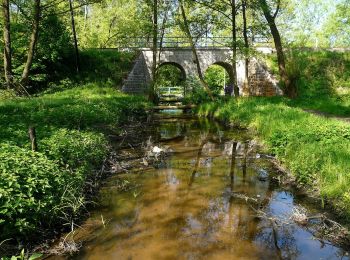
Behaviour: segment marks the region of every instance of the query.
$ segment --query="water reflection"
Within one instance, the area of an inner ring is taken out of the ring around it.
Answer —
[[[104,227],[88,235],[92,238],[84,245],[82,252],[72,258],[77,259],[312,259],[346,259],[345,252],[338,247],[323,243],[313,237],[307,229],[290,221],[294,203],[293,195],[285,191],[268,181],[259,181],[258,174],[260,169],[272,170],[270,163],[262,158],[257,158],[255,152],[256,148],[245,132],[223,130],[218,124],[193,120],[175,120],[167,119],[156,124],[157,132],[163,145],[169,145],[174,152],[166,161],[163,168],[150,170],[140,174],[125,174],[119,177],[138,184],[135,189],[123,192],[117,191],[111,178],[101,193],[101,207],[95,211],[85,225],[96,222],[102,214],[110,222]]]

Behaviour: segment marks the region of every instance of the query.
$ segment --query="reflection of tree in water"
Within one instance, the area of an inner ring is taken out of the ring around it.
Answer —
[[[237,167],[237,160],[236,160],[238,153],[237,151],[239,147],[240,143],[234,140],[232,143],[230,163],[230,194],[226,199],[227,209],[227,213],[229,217],[229,225],[233,227],[235,219],[237,222],[235,233],[235,235],[241,239],[245,239],[249,240],[255,236],[257,222],[252,219],[249,215],[251,213],[249,207],[246,202],[241,202],[236,200],[233,194],[235,192],[234,188],[235,182],[235,171]],[[247,163],[246,165],[246,158],[242,158],[243,161],[245,161],[242,166],[243,182],[245,184],[246,171]],[[245,192],[245,186],[242,191]],[[245,154],[242,155],[245,157]],[[239,172],[236,173],[239,174]]]
[[[207,239],[216,235],[221,232],[230,232],[231,235],[239,239],[245,239],[249,241],[252,238],[256,236],[256,230],[257,222],[252,219],[249,207],[246,203],[241,203],[232,196],[231,195],[234,191],[235,179],[236,169],[237,167],[236,162],[238,142],[231,142],[230,163],[229,171],[230,181],[230,187],[224,192],[223,197],[218,197],[211,199],[207,208],[203,211],[199,217],[203,225],[203,229],[200,236]],[[190,184],[191,186],[195,179],[200,163],[200,159],[203,155],[203,146],[210,141],[216,142],[211,136],[207,136],[202,141],[199,147],[194,169],[191,175]],[[224,227],[226,226],[230,227],[227,229]]]
[[[237,224],[237,229],[235,230],[236,236],[242,239],[253,240],[261,242],[262,244],[273,252],[275,252],[278,259],[293,258],[299,255],[296,242],[293,236],[293,228],[290,226],[284,226],[278,227],[275,222],[267,219],[262,219],[259,221],[255,220],[248,216],[249,212],[253,216],[256,212],[248,208],[253,206],[248,204],[248,202],[238,201],[234,196],[230,196],[228,200],[228,206],[229,222],[231,226],[236,220]],[[248,163],[247,158],[249,155],[249,142],[238,143],[234,140],[232,144],[230,172],[230,190],[231,194],[235,193],[235,177],[237,166],[237,162],[236,158],[241,155],[240,162],[241,160],[242,178],[243,184],[246,182],[247,168]],[[266,207],[270,203],[272,196],[272,189],[268,188],[265,199],[261,201],[259,207],[262,208]],[[249,187],[242,185],[240,191],[245,195],[248,191]],[[236,151],[241,148],[240,154]]]
[[[296,241],[294,236],[295,228],[293,225],[279,225],[278,227],[274,220],[263,220],[259,225],[259,232],[255,238],[255,241],[263,246],[268,248],[272,251],[276,252],[276,256],[280,259],[296,259],[300,253],[298,249]]]
[[[263,219],[259,221],[253,218],[254,212],[246,202],[237,199],[231,194],[235,192],[235,180],[237,174],[242,174],[242,182],[246,183],[247,170],[249,163],[247,159],[250,147],[250,142],[245,142],[231,141],[230,146],[231,151],[226,155],[230,155],[229,177],[230,183],[228,189],[224,192],[223,197],[218,197],[210,200],[208,207],[196,218],[201,223],[202,227],[201,233],[196,235],[206,239],[207,243],[210,243],[210,239],[222,231],[225,221],[229,228],[228,232],[232,232],[232,236],[238,239],[250,241],[256,241],[276,253],[276,258],[296,258],[299,254],[291,227],[278,227],[272,222]],[[205,153],[209,153],[214,148],[213,144],[221,144],[225,139],[221,136],[205,131],[200,134],[200,142],[193,170],[190,177],[189,188],[193,185],[199,169],[201,160]],[[261,203],[260,207],[266,207],[270,202],[272,195],[272,189],[267,189],[265,198]],[[246,193],[251,187],[243,185],[240,191]],[[227,143],[223,143],[223,153],[225,149],[224,146],[228,149]],[[240,162],[240,167],[237,167],[237,157]],[[239,154],[237,150],[240,150]]]
[[[198,149],[198,151],[195,163],[194,168],[191,175],[189,183],[189,186],[193,186],[192,185],[194,181],[199,168],[200,160],[202,156],[203,150],[204,145],[208,142],[209,138],[207,137],[205,137],[202,141]]]

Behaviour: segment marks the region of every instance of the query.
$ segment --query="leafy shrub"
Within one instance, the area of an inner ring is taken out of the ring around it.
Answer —
[[[200,104],[202,103],[209,102],[210,100],[210,98],[208,94],[201,84],[197,78],[188,78],[186,84],[186,92],[188,93],[185,98],[184,103]]]
[[[10,98],[14,98],[16,95],[15,91],[11,90],[4,90],[0,89],[0,100],[5,100]]]
[[[208,84],[209,87],[214,95],[218,96],[223,93],[224,93],[224,89],[228,84],[229,86],[230,79],[226,69],[218,65],[211,65],[206,71],[204,75],[205,80]],[[225,87],[223,86],[226,85]]]
[[[60,129],[48,138],[42,140],[42,144],[45,148],[45,154],[51,159],[60,160],[62,165],[71,169],[77,169],[82,168],[87,170],[84,171],[89,171],[93,167],[101,164],[107,155],[108,148],[107,147],[107,141],[103,134],[92,132],[85,132],[74,130]]]
[[[350,56],[347,52],[319,51],[302,50],[296,49],[291,49],[286,53],[287,59],[287,70],[292,81],[297,87],[299,97],[295,100],[289,102],[290,105],[321,111],[328,113],[340,115],[348,115],[350,112]],[[267,57],[270,68],[272,68],[275,74],[278,75],[278,69],[276,55]]]
[[[62,168],[56,163],[40,153],[36,153],[19,147],[3,144],[0,151],[0,238],[8,238],[9,236],[28,235],[42,225],[47,225],[57,217],[52,209],[61,203],[62,196],[68,183],[74,181],[75,176]]]
[[[28,238],[31,232],[60,227],[62,223],[67,223],[76,217],[85,202],[85,189],[88,178],[93,176],[94,168],[100,167],[108,152],[108,143],[106,138],[101,132],[101,126],[115,128],[121,123],[129,120],[131,116],[143,116],[148,103],[142,97],[125,95],[112,88],[100,87],[95,84],[88,84],[83,87],[76,88],[32,98],[20,98],[4,100],[0,100],[0,120],[2,128],[0,132],[0,239],[15,238]],[[30,125],[36,126],[39,152],[35,153],[31,152],[27,132]]]
[[[133,61],[138,53],[132,52],[120,52],[115,50],[109,49],[101,50],[92,49],[88,50],[81,51],[81,69],[80,74],[78,79],[84,82],[103,82],[107,84],[112,87],[121,86],[123,79],[127,77],[128,74],[132,67]]]

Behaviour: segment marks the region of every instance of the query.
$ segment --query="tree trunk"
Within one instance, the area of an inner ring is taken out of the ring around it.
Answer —
[[[282,44],[281,37],[275,22],[275,19],[278,13],[278,7],[274,15],[271,15],[271,12],[266,0],[259,0],[266,20],[267,20],[269,26],[273,37],[276,50],[277,54],[278,64],[280,76],[282,81],[284,85],[285,93],[288,97],[293,98],[297,97],[297,92],[295,87],[291,82],[288,75],[287,70],[286,72],[285,58]]]
[[[29,81],[29,75],[30,71],[33,61],[35,50],[36,45],[38,37],[39,29],[39,25],[41,13],[40,0],[35,0],[34,5],[34,13],[33,26],[30,41],[27,57],[27,59],[22,75],[21,80],[21,84],[26,88]]]
[[[3,4],[2,8],[3,14],[3,21],[4,25],[3,27],[4,47],[4,68],[6,84],[8,89],[12,86],[13,81],[12,68],[12,54],[11,47],[10,26],[10,17],[9,4],[9,0],[3,0]]]
[[[158,32],[158,0],[153,0],[153,26],[152,35],[153,33],[152,52],[153,55],[152,60],[152,72],[151,70],[152,76],[152,82],[150,86],[149,93],[149,101],[150,101],[154,103],[156,102],[155,89],[156,78],[157,62],[157,52]]]
[[[242,6],[243,24],[243,35],[245,47],[245,70],[244,89],[246,89],[248,92],[249,95],[249,58],[248,54],[249,48],[249,43],[247,29],[247,18],[246,14],[247,4],[247,0],[242,0]]]
[[[74,14],[72,0],[69,0],[70,12],[71,17],[71,21],[73,36],[75,50],[75,54],[76,70],[78,74],[80,70],[80,64],[79,51],[77,37],[75,25]]]
[[[233,54],[232,56],[232,60],[233,80],[233,89],[235,97],[238,97],[239,95],[239,90],[237,80],[237,55],[237,44],[236,25],[236,0],[231,0],[231,5],[232,25],[232,41],[233,39],[232,50]]]
[[[37,140],[36,135],[36,131],[34,127],[29,127],[28,133],[31,143],[32,151],[34,152],[38,151]]]
[[[164,1],[164,5],[165,3],[167,6],[165,9],[165,11],[162,23],[161,30],[160,40],[159,44],[159,48],[158,61],[160,60],[161,53],[163,49],[163,44],[165,32],[167,20],[168,20],[168,12],[169,7],[166,1]]]
[[[214,97],[208,85],[204,79],[204,77],[201,68],[197,52],[193,39],[193,38],[190,31],[188,22],[184,7],[183,0],[180,0],[180,7],[184,25],[184,29],[187,36],[190,42],[191,47],[194,57],[197,68],[198,77],[199,77],[201,85],[202,85],[207,92],[212,101],[214,101]]]

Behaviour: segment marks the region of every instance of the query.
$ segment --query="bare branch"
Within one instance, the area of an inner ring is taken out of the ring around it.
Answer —
[[[280,10],[280,0],[278,0],[277,3],[276,11],[275,12],[273,16],[274,20],[276,18]]]

